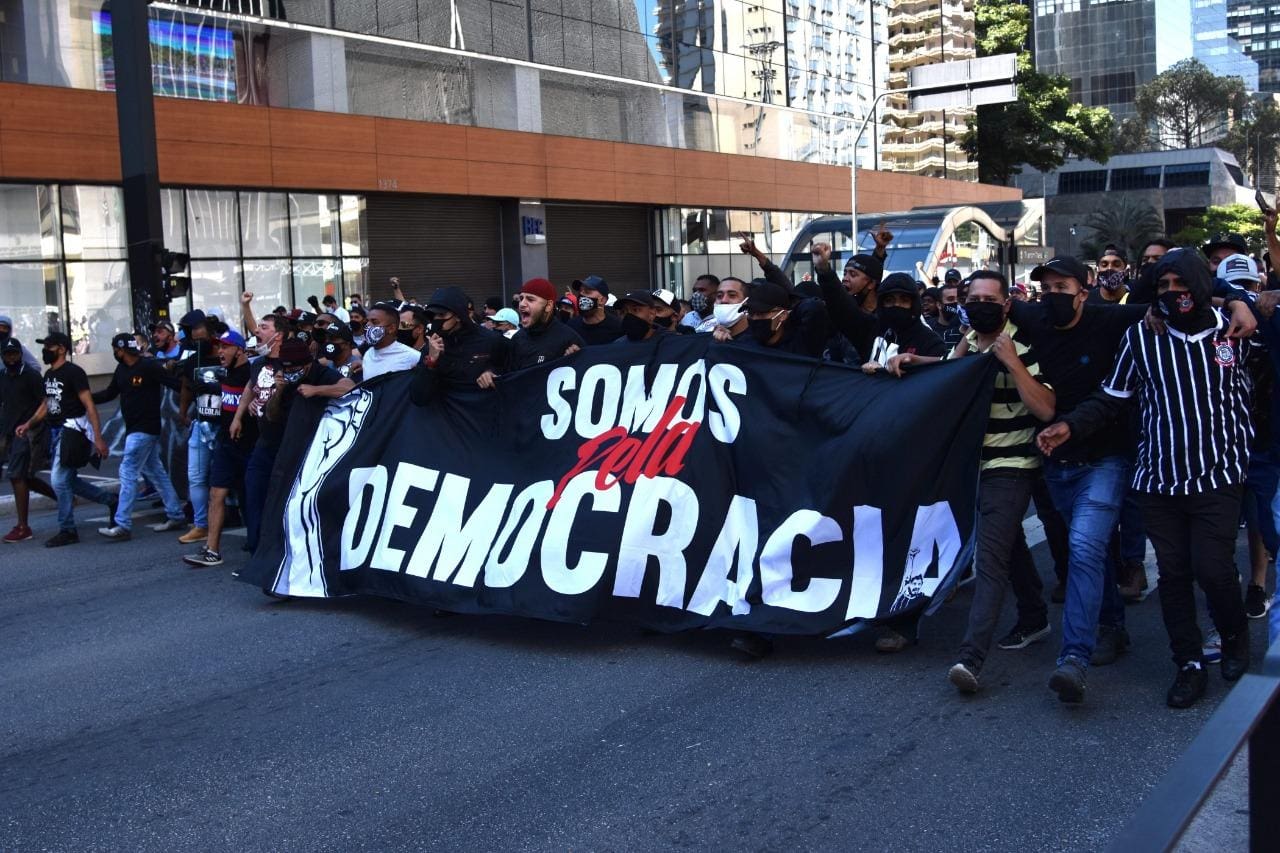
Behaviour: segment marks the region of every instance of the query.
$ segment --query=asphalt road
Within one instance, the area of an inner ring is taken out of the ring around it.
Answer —
[[[576,627],[511,618],[435,617],[427,610],[387,601],[277,602],[229,575],[244,560],[233,537],[223,569],[186,569],[173,536],[143,529],[127,544],[95,542],[100,510],[80,513],[82,545],[49,551],[34,542],[0,548],[0,739],[0,850],[176,850],[616,849],[1093,850],[1113,834],[1195,734],[1227,689],[1215,669],[1208,698],[1189,712],[1166,709],[1162,698],[1173,673],[1155,600],[1128,609],[1135,648],[1115,665],[1091,671],[1086,705],[1064,708],[1046,686],[1059,637],[1020,652],[993,651],[978,698],[959,697],[944,677],[964,628],[967,591],[925,623],[920,645],[896,656],[877,655],[868,635],[835,641],[789,639],[764,663],[742,663],[717,631],[654,637],[617,624]],[[49,535],[54,519],[43,512],[32,526]],[[1266,625],[1252,622],[1259,659]]]

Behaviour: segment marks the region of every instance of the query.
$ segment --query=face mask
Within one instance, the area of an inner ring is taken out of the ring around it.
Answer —
[[[775,333],[774,324],[777,314],[774,318],[749,320],[748,328],[753,337],[760,343],[767,344]]]
[[[882,327],[896,331],[904,330],[914,320],[911,309],[896,306],[894,307],[881,307],[878,312]]]
[[[1076,317],[1076,294],[1054,293],[1045,293],[1041,298],[1052,324],[1056,327],[1063,328],[1072,323]]]
[[[385,327],[381,326],[370,326],[365,333],[365,338],[368,343],[376,347],[384,340],[386,333]]]
[[[940,308],[941,316],[949,320],[954,320],[959,316],[960,306],[959,304],[943,304]]]
[[[726,303],[714,305],[713,312],[716,324],[727,327],[731,326],[739,320],[742,314],[744,303]]]
[[[668,316],[655,318],[654,323],[656,325],[669,330],[673,325],[674,321],[674,315],[666,315]]]
[[[283,375],[287,382],[292,384],[298,382],[306,372],[306,368],[289,371],[283,371]]]
[[[1097,281],[1100,286],[1110,291],[1118,290],[1125,285],[1126,281],[1124,270],[1109,270],[1098,274]]]
[[[269,353],[274,341],[274,336],[271,341],[259,341],[254,348],[256,353],[260,356],[267,356]]]
[[[984,302],[969,303],[963,308],[964,324],[981,334],[990,334],[999,330],[1004,325],[1004,306],[996,303]]]
[[[580,313],[585,314],[594,311],[598,304],[597,300],[591,297],[580,297],[578,301],[578,309]]]
[[[412,347],[415,342],[415,337],[414,330],[410,329],[400,329],[397,331],[396,340],[400,343]]]
[[[632,341],[641,341],[647,336],[651,328],[651,324],[634,314],[626,313],[621,317],[621,328],[626,337]]]
[[[692,309],[701,316],[705,316],[708,308],[708,299],[705,293],[696,290],[690,297],[690,302]]]
[[[323,348],[323,352],[325,357],[332,360],[338,355],[338,347],[333,344],[326,344]]]
[[[364,327],[364,323],[360,321],[354,320],[350,324],[353,334],[360,334]]]
[[[1159,311],[1175,329],[1184,332],[1194,332],[1206,327],[1207,312],[1202,312],[1197,304],[1193,295],[1188,291],[1170,291],[1160,295],[1157,300],[1157,306]]]
[[[53,349],[45,348],[42,351],[42,359],[44,364],[51,365],[57,360],[57,350]]]

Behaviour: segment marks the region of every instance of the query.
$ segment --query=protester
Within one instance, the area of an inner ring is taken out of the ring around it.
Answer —
[[[926,324],[942,341],[949,351],[964,338],[963,324],[960,319],[959,281],[949,280],[938,289],[938,308],[936,316],[931,318],[928,314],[924,314]]]
[[[344,324],[349,324],[351,319],[350,313],[340,305],[337,299],[334,295],[330,294],[323,298],[322,303],[324,307],[324,311],[334,316],[336,319]]]
[[[3,346],[12,337],[13,322],[11,316],[0,314],[0,346]],[[29,351],[19,342],[19,346],[21,350],[22,361],[32,370],[38,374],[41,370],[40,362],[35,358],[34,354]]]
[[[1208,260],[1210,270],[1213,275],[1218,275],[1220,262],[1233,254],[1249,255],[1249,246],[1242,235],[1233,233],[1220,233],[1212,236],[1202,248],[1203,254]]]
[[[351,333],[353,345],[362,353],[366,345],[365,336],[365,331],[367,323],[367,313],[362,305],[353,305],[349,312],[350,320],[348,326]]]
[[[369,346],[362,355],[362,377],[366,381],[387,373],[413,369],[421,360],[421,353],[401,342],[397,338],[401,315],[394,304],[382,302],[372,306],[367,312],[368,324],[364,335]]]
[[[828,333],[829,323],[826,310],[821,300],[809,298],[796,300],[786,289],[772,282],[762,281],[753,286],[744,306],[748,319],[748,335],[743,338],[749,344],[816,358],[822,357]]]
[[[713,308],[721,281],[717,276],[708,273],[699,275],[690,289],[690,309],[680,321],[680,325],[699,332],[711,330],[700,328],[712,318]]]
[[[884,279],[877,288],[877,307],[878,334],[873,340],[866,362],[862,366],[863,372],[872,373],[886,368],[890,360],[899,354],[941,358],[949,349],[938,336],[921,321],[921,306],[919,292],[910,276],[902,273],[894,273]]]
[[[668,328],[655,324],[656,310],[661,301],[648,291],[638,290],[628,292],[616,301],[621,315],[621,326],[623,333],[617,340],[618,343],[636,343],[650,340],[659,335],[669,334]]]
[[[318,337],[317,357],[325,366],[334,368],[344,377],[350,378],[357,382],[362,381],[362,359],[355,346],[352,334],[347,326],[340,322],[326,328],[322,337]]]
[[[621,320],[615,312],[606,308],[606,301],[610,295],[609,286],[602,277],[591,275],[583,279],[574,281],[571,286],[576,298],[577,315],[567,322],[568,328],[574,331],[588,346],[612,343],[623,333]]]
[[[80,542],[74,516],[75,496],[109,507],[114,517],[114,498],[100,487],[80,478],[77,469],[89,463],[93,450],[103,459],[110,454],[101,432],[101,425],[85,371],[67,359],[74,345],[70,337],[55,331],[36,342],[42,345],[42,359],[48,367],[44,377],[45,397],[33,415],[14,429],[17,438],[23,438],[38,424],[48,421],[52,484],[57,499],[59,532],[44,543],[46,547],[59,547]]]
[[[227,330],[220,336],[218,352],[220,365],[216,378],[219,388],[215,437],[211,448],[208,485],[207,529],[204,533],[204,544],[198,552],[182,557],[186,564],[198,567],[210,567],[222,564],[221,539],[225,524],[227,500],[233,490],[243,498],[244,492],[244,477],[249,456],[257,439],[256,421],[242,421],[233,437],[231,429],[250,381],[251,369],[243,337],[233,330]]]
[[[3,369],[0,373],[0,443],[7,447],[4,469],[13,489],[17,522],[1,541],[12,544],[32,539],[34,534],[29,525],[29,501],[31,492],[57,500],[52,487],[36,476],[48,457],[47,431],[39,424],[20,437],[14,433],[18,426],[29,421],[39,408],[44,396],[44,386],[39,369],[30,368],[24,361],[24,348],[19,339],[9,336],[0,345],[0,357],[3,361]]]
[[[748,333],[749,319],[745,306],[748,290],[746,283],[734,277],[728,277],[720,280],[716,293],[716,301],[712,311],[711,323],[717,340],[738,340]],[[697,330],[703,331],[702,325]]]
[[[654,314],[652,323],[663,330],[677,332],[677,313],[679,301],[671,290],[661,289],[652,292]],[[619,300],[619,310],[621,310],[621,300]]]
[[[535,278],[525,282],[517,295],[520,328],[510,340],[509,370],[517,370],[570,355],[586,345],[582,337],[555,316],[556,290],[550,282],[542,278]]]
[[[425,354],[426,348],[427,327],[429,320],[428,312],[421,306],[414,305],[401,308],[399,314],[399,325],[396,335],[397,342],[419,353],[419,359]]]
[[[120,490],[113,519],[109,519],[108,526],[97,529],[100,535],[111,541],[125,541],[132,537],[132,511],[138,491],[138,479],[141,475],[160,494],[167,520],[151,527],[156,533],[186,528],[183,507],[160,459],[161,410],[164,387],[181,388],[181,380],[168,376],[157,360],[142,357],[136,338],[127,332],[114,335],[111,344],[117,365],[111,380],[104,389],[91,395],[94,403],[99,405],[119,398],[125,429],[125,443],[119,469]]]
[[[509,339],[515,334],[520,325],[520,315],[512,308],[501,308],[491,316],[492,329]]]
[[[1128,264],[1123,251],[1113,245],[1108,245],[1104,249],[1098,263],[1097,286],[1089,293],[1088,303],[1123,304],[1128,300]]]
[[[1146,429],[1140,435],[1133,486],[1142,493],[1147,532],[1156,551],[1162,613],[1178,673],[1165,699],[1170,707],[1189,708],[1204,694],[1208,683],[1201,634],[1197,623],[1193,580],[1198,580],[1209,603],[1211,617],[1222,638],[1221,670],[1225,681],[1235,681],[1243,675],[1249,664],[1249,637],[1239,581],[1233,558],[1252,425],[1248,417],[1249,381],[1245,366],[1254,349],[1249,341],[1228,338],[1229,320],[1212,306],[1212,276],[1205,261],[1189,250],[1173,250],[1156,265],[1160,312],[1170,328],[1160,336],[1140,324],[1128,328],[1111,373],[1098,392],[1039,435],[1039,446],[1049,456],[1067,441],[1087,438],[1112,421],[1128,399],[1136,397]]]
[[[460,388],[492,388],[495,377],[506,369],[508,358],[508,340],[499,333],[476,324],[467,309],[466,295],[457,287],[444,287],[436,290],[426,306],[432,317],[427,357],[415,368],[410,393],[411,401],[417,405],[427,405],[438,393]]]
[[[930,286],[924,289],[921,296],[922,314],[926,322],[933,328],[931,321],[937,321],[939,314],[941,293],[939,288]]]

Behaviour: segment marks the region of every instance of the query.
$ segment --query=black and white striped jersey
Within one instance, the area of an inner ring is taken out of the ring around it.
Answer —
[[[1165,334],[1155,334],[1140,323],[1126,331],[1111,374],[1102,389],[1113,397],[1128,398],[1136,395],[1139,404],[1141,429],[1133,487],[1142,492],[1169,495],[1195,494],[1244,482],[1253,430],[1250,413],[1251,382],[1246,363],[1257,348],[1248,340],[1232,340],[1226,336],[1228,320],[1215,310],[1216,326],[1190,336],[1169,327]]]

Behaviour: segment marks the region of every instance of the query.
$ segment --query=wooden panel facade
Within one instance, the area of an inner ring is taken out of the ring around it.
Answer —
[[[156,119],[161,181],[170,185],[367,192],[376,191],[540,199],[548,201],[608,202],[844,213],[849,212],[849,174],[846,168],[716,153],[312,111],[157,98]],[[0,84],[0,180],[119,183],[120,170],[114,97],[110,93],[20,84]],[[859,212],[898,211],[921,205],[957,204],[1020,199],[1018,189],[859,170]]]

